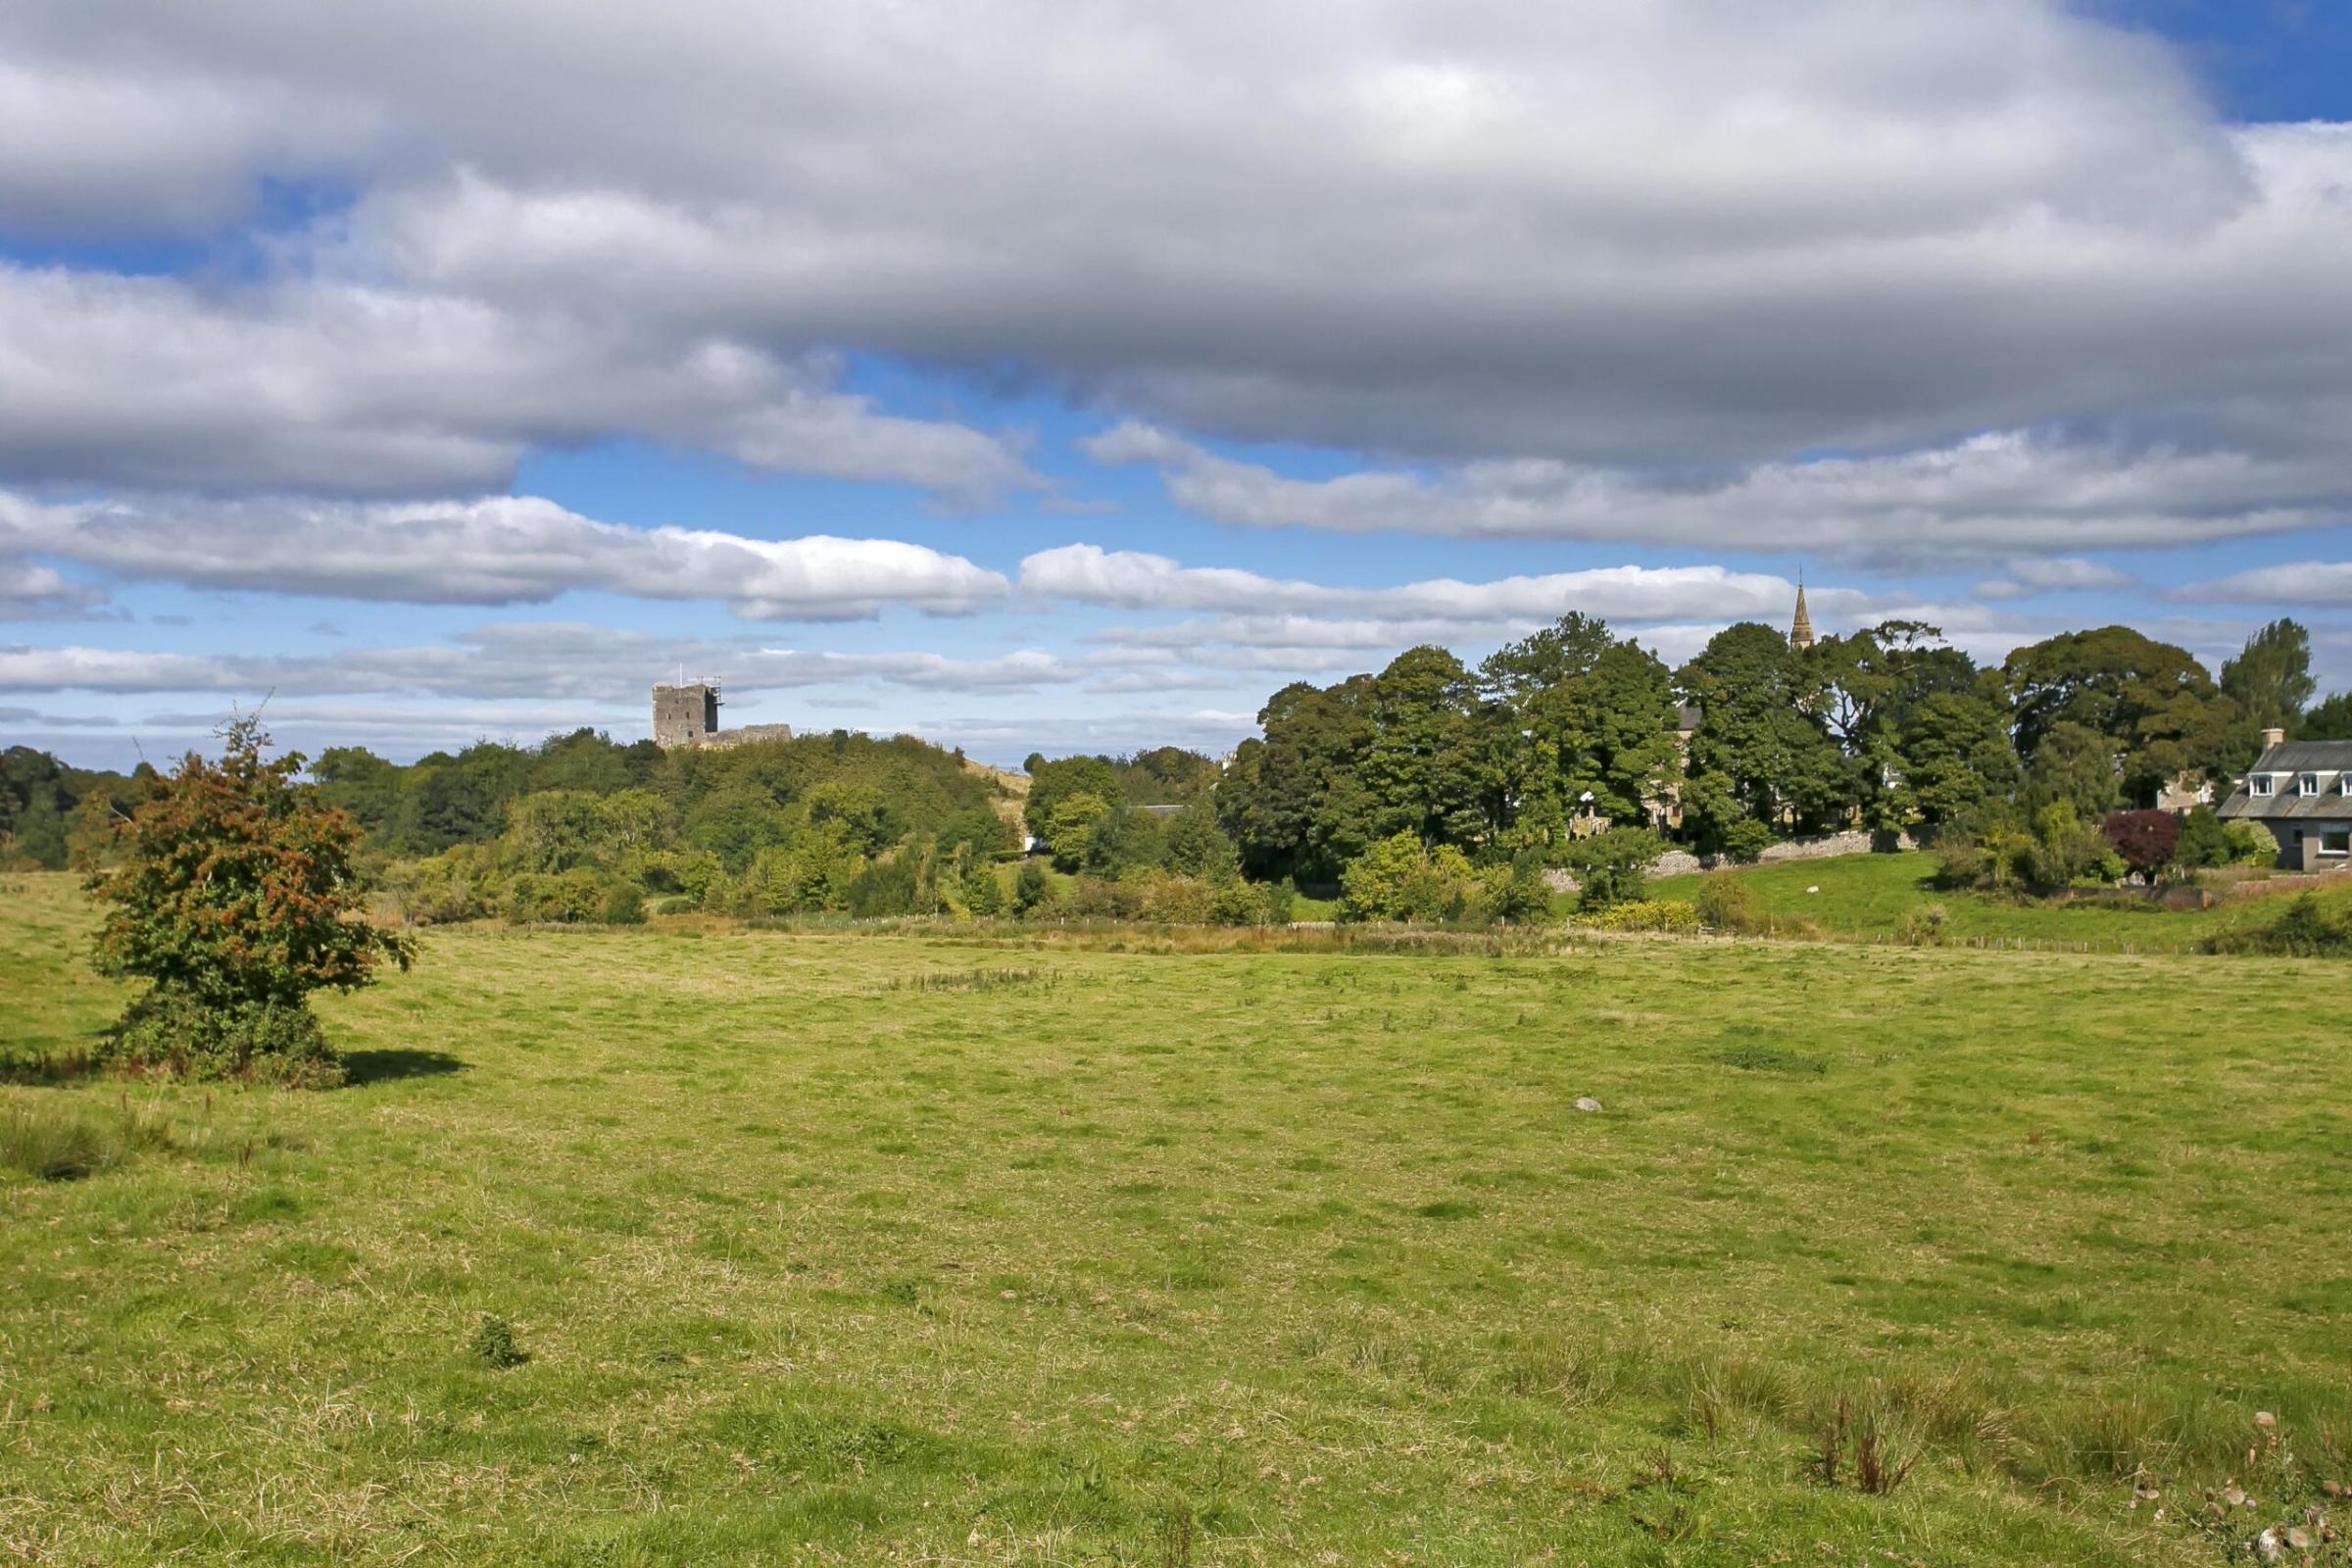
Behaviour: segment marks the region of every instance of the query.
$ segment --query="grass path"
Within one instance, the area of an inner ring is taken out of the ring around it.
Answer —
[[[2352,1257],[2341,1089],[2352,1007],[2329,968],[2265,960],[2100,958],[1817,947],[1613,944],[1553,958],[988,952],[926,939],[662,929],[624,932],[435,931],[416,973],[323,1008],[361,1081],[312,1096],[94,1083],[0,1088],[10,1116],[103,1118],[129,1102],[171,1129],[172,1146],[78,1183],[0,1175],[0,1547],[53,1562],[948,1563],[2220,1563],[2220,1542],[2179,1521],[2192,1486],[2238,1477],[2266,1499],[2298,1495],[2352,1448]],[[0,1056],[87,1038],[118,1003],[74,956],[85,915],[64,878],[16,878],[0,917]],[[1814,1479],[1807,1459],[1839,1397],[1920,1466],[1891,1498]],[[483,1313],[510,1319],[528,1362],[497,1371],[465,1351]],[[2277,1412],[2296,1459],[2244,1468],[2255,1410]],[[2163,1523],[2119,1479],[2144,1463],[2172,1499]]]

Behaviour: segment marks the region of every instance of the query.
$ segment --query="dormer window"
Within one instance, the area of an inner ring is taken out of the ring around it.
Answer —
[[[2352,771],[2347,771],[2338,775],[2339,781],[2339,793],[2352,797]]]
[[[2305,797],[2318,796],[2321,792],[2320,775],[2314,771],[2299,774],[2297,782],[2297,795]]]
[[[2274,777],[2266,773],[2253,773],[2248,776],[2248,794],[2255,798],[2268,798],[2274,794]]]

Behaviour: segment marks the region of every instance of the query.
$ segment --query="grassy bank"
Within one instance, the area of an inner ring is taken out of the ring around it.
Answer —
[[[308,1095],[79,1081],[0,1088],[12,1116],[138,1120],[142,1141],[76,1180],[0,1169],[0,1544],[58,1562],[1188,1562],[2220,1563],[2225,1537],[2183,1522],[2201,1486],[2238,1480],[2269,1509],[2352,1471],[2352,1288],[2338,1090],[2350,1004],[2318,967],[2282,962],[1652,943],[1506,957],[982,950],[922,938],[654,927],[627,931],[433,930],[416,973],[322,1009],[354,1056],[351,1088]],[[0,1053],[20,1061],[86,1039],[119,1003],[76,959],[86,914],[65,878],[18,878],[0,914]],[[1857,1485],[1862,1433],[1915,1465],[1887,1496]],[[2135,1470],[2165,1494],[2132,1507]]]

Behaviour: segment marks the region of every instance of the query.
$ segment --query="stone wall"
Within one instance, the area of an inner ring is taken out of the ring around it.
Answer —
[[[785,724],[762,724],[717,730],[703,738],[699,744],[704,749],[724,749],[760,742],[789,740],[792,736],[791,726]]]
[[[1857,830],[1842,833],[1777,841],[1764,850],[1755,863],[1768,864],[1871,853],[1885,849],[1911,850],[1921,847],[1909,833],[1883,835]],[[1683,875],[1740,863],[1721,857],[1672,849],[1650,868],[1649,875],[1661,877]],[[1562,869],[1547,870],[1546,878],[1557,891],[1573,891],[1577,885],[1573,876]]]

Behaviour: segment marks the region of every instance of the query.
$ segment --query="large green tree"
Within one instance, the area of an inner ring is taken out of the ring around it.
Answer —
[[[1938,691],[1927,694],[1909,710],[1899,736],[1900,796],[1903,804],[1929,830],[1976,818],[1990,805],[2009,799],[2018,784],[2018,769],[2004,711],[1996,703],[1975,692]]]
[[[1023,807],[1024,822],[1032,838],[1045,839],[1063,800],[1082,793],[1105,808],[1124,803],[1125,797],[1112,764],[1105,757],[1081,755],[1048,761],[1033,759],[1030,788]]]
[[[1740,815],[1771,824],[1787,810],[1812,825],[1830,825],[1856,794],[1854,775],[1820,715],[1826,698],[1817,667],[1771,626],[1743,621],[1719,632],[1678,675],[1679,684],[1702,711],[1691,740],[1689,763],[1691,773],[1720,775]]]
[[[1325,689],[1299,681],[1277,691],[1257,716],[1264,740],[1244,743],[1215,793],[1219,820],[1239,848],[1246,868],[1257,876],[1328,883],[1371,843],[1375,804],[1361,773],[1373,740],[1371,706],[1374,678],[1365,674]]]
[[[1481,809],[1482,784],[1490,774],[1491,746],[1472,716],[1473,694],[1468,672],[1451,653],[1433,646],[1420,646],[1400,654],[1374,680],[1370,702],[1371,737],[1362,765],[1362,781],[1374,804],[1376,835],[1409,832],[1426,843],[1468,844],[1492,814]]]
[[[2247,720],[2256,728],[2276,726],[2294,734],[2304,710],[2318,689],[2310,667],[2310,643],[2307,629],[2288,617],[2270,622],[2247,639],[2238,657],[2223,662],[2219,680],[2220,689],[2237,702]]]
[[[2111,745],[2125,795],[2144,801],[2177,776],[2222,779],[2244,761],[2253,730],[2237,702],[2221,691],[2205,668],[2185,651],[2121,625],[2063,634],[2013,652],[2002,667],[2019,755],[2031,764],[2046,740],[2060,725],[2080,725],[2103,735]]]

